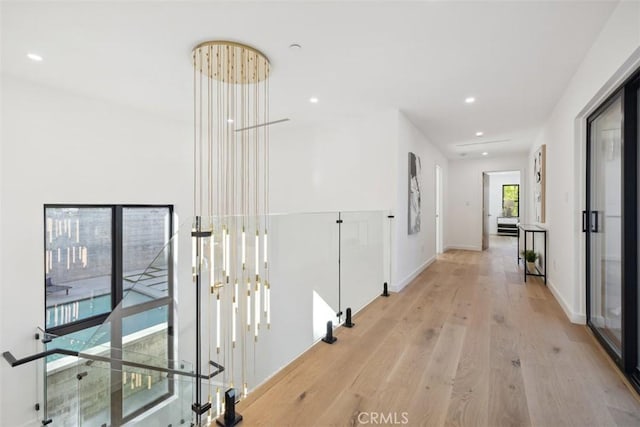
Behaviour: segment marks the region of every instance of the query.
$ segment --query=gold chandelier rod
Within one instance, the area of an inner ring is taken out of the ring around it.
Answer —
[[[194,73],[194,230],[200,232],[201,228],[210,233],[205,251],[204,238],[195,236],[193,252],[199,254],[199,259],[192,259],[194,271],[200,273],[209,266],[211,292],[209,298],[209,359],[217,356],[217,362],[232,368],[224,372],[223,383],[241,384],[243,397],[247,394],[249,375],[248,365],[253,361],[255,378],[256,346],[261,325],[270,326],[270,291],[268,259],[269,165],[269,126],[289,119],[269,120],[269,85],[270,63],[266,55],[253,47],[227,40],[214,40],[198,44],[192,51]],[[209,383],[209,402],[216,401],[215,412],[220,413],[220,388]],[[240,376],[236,376],[234,366],[236,359],[241,368]]]

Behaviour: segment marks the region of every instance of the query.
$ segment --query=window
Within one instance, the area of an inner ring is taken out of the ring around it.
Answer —
[[[519,184],[510,184],[502,186],[502,200],[503,216],[508,217],[519,217]]]
[[[170,367],[172,350],[173,295],[171,262],[172,206],[74,205],[46,205],[44,210],[45,232],[45,318],[46,332],[54,337],[49,346],[83,352],[105,352],[104,356],[113,357],[112,349],[118,349],[118,357],[133,362]],[[96,390],[84,390],[88,394],[109,391],[107,399],[99,399],[89,413],[82,414],[85,421],[95,425],[109,424],[121,425],[173,393],[173,384],[165,378],[156,377],[145,379],[145,387],[123,388],[115,376],[106,375],[107,369],[94,369],[87,374],[94,379],[84,382],[84,388],[93,383]],[[54,389],[68,377],[74,377],[77,370],[72,360],[65,361],[63,357],[50,357],[47,361],[48,400],[65,391]],[[63,405],[50,405],[60,411],[49,416],[60,424],[74,413]],[[110,368],[124,371],[123,375],[137,375],[121,365]]]
[[[112,209],[102,207],[56,207],[45,209],[45,236],[45,268],[46,328],[52,330],[79,321],[105,314],[111,311],[112,303]]]

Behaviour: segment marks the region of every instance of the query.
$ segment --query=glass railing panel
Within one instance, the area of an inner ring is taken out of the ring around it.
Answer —
[[[46,389],[45,406],[43,409],[43,421],[52,420],[50,425],[66,427],[74,427],[78,425],[78,406],[79,402],[78,393],[78,381],[76,376],[77,372],[76,367],[79,360],[75,357],[68,357],[64,366],[57,362],[58,368],[49,368],[45,378],[46,384]]]
[[[79,409],[82,402],[78,393],[78,381],[77,377],[79,362],[78,357],[72,356],[55,354],[43,359],[44,367],[45,398],[45,420],[51,419],[54,425],[74,426],[78,425]],[[79,351],[85,348],[89,340],[93,340],[97,343],[108,343],[110,339],[109,334],[97,333],[105,330],[104,326],[100,325],[95,327],[79,331],[58,337],[46,333],[47,342],[44,346],[46,350],[59,349],[74,351]]]
[[[188,375],[134,366],[125,361],[116,359],[98,360],[92,355],[81,355],[77,368],[77,384],[79,400],[78,417],[78,425],[94,426],[111,425],[147,425],[147,426],[188,424],[191,420],[191,404],[193,400],[193,390],[194,378]],[[191,365],[184,363],[178,364],[185,374],[191,374]],[[110,401],[110,405],[103,404]]]
[[[174,426],[191,425],[193,413],[190,405],[194,402],[194,379],[178,375],[165,375],[164,382],[170,383],[170,392],[157,397],[151,402],[149,398],[149,393],[153,393],[153,379],[156,374],[152,371],[140,369],[133,372],[126,368],[123,377],[127,376],[127,384],[123,384],[125,399],[124,403],[126,407],[134,407],[139,408],[137,416],[134,412],[127,417],[126,425],[140,427],[155,427],[161,425],[170,425]],[[148,385],[151,378],[151,386]]]
[[[135,419],[135,426],[144,422],[148,425],[172,424],[176,425],[190,421],[192,416],[191,405],[194,401],[193,394],[195,378],[174,372],[193,373],[193,366],[186,362],[169,363],[176,368],[169,372],[130,365],[127,361],[122,361],[121,367],[117,368],[121,371],[122,383],[122,411],[124,420],[130,422]],[[156,361],[149,359],[149,366],[157,366],[163,363],[161,359]]]
[[[80,355],[76,368],[78,404],[77,415],[79,425],[99,426],[104,425],[123,425],[128,423],[147,425],[179,424],[191,422],[194,384],[193,367],[190,363],[182,361],[171,361],[167,364],[173,368],[165,368],[166,360],[162,358],[154,359],[147,354],[129,355],[132,360],[142,360],[146,358],[146,365],[114,357],[118,353],[107,346],[102,346]]]
[[[339,306],[338,289],[338,213],[320,213],[293,215],[272,215],[268,217],[240,217],[202,218],[202,230],[212,230],[212,235],[203,238],[196,250],[206,255],[200,270],[202,315],[201,370],[205,376],[213,375],[221,364],[225,371],[202,383],[202,401],[212,401],[213,417],[222,403],[220,397],[228,387],[235,387],[240,396],[257,386],[293,360],[325,335],[328,320],[337,326]],[[191,340],[194,332],[195,314],[195,286],[190,276],[187,288],[179,285],[180,312],[180,352],[195,345]],[[184,260],[193,250],[193,241],[177,237],[180,241],[180,269],[185,269]],[[265,227],[268,231],[268,259],[266,263],[264,257]],[[256,280],[256,230],[258,230],[258,280]],[[191,311],[182,311],[187,300]]]
[[[173,368],[174,364],[170,362],[173,350],[174,342],[170,339],[167,328],[168,312],[168,305],[149,309],[126,317],[122,319],[123,336],[121,360],[156,367]],[[135,399],[127,399],[128,392],[123,393],[123,412],[126,417],[130,414],[150,405],[154,402],[172,392],[169,380],[158,372],[151,372],[145,379],[145,383],[148,387],[139,392]],[[135,369],[130,373],[136,373]]]
[[[46,359],[44,358],[35,361],[36,381],[36,409],[38,412],[39,421],[46,422],[48,414],[48,409],[46,399],[46,390],[48,383],[48,379],[46,373]],[[35,352],[38,353],[46,350],[46,344],[44,344],[42,339],[44,331],[38,327],[39,331],[35,337],[36,341]]]
[[[388,221],[386,213],[379,211],[369,211],[367,212],[341,212],[342,223],[341,228],[341,303],[343,312],[348,306],[354,314],[380,295],[385,281],[385,265],[388,259],[385,255],[386,250],[385,221]]]
[[[272,298],[274,304],[284,303],[279,310],[273,309],[273,313],[283,313],[290,319],[306,318],[311,312],[313,321],[313,340],[323,337],[326,327],[326,322],[331,320],[335,324],[339,323],[336,315],[339,311],[338,270],[339,227],[337,213],[319,213],[294,215],[272,216],[270,227],[272,235],[270,242],[271,253],[270,274],[274,294]],[[286,307],[284,301],[296,301],[295,306]],[[280,285],[280,290],[275,289]]]
[[[106,361],[91,359],[80,356],[76,368],[78,403],[78,425],[83,426],[107,426],[111,425],[111,410],[112,406],[110,403],[113,396],[112,377],[116,372],[111,370],[110,362]],[[109,354],[102,351],[96,351],[94,356],[100,356],[109,357]]]
[[[335,328],[339,324],[338,265],[338,213],[324,213],[285,215],[273,215],[269,217],[269,255],[268,272],[270,288],[270,329],[262,328],[256,342],[247,341],[247,366],[250,390],[265,381],[305,351],[326,334],[327,321],[332,321]]]
[[[167,402],[179,401],[181,419],[192,422],[195,417],[190,405],[196,402],[197,382],[194,378],[177,383],[154,368],[183,369],[185,359],[194,363],[189,369],[196,372],[196,283],[193,275],[194,249],[203,256],[198,258],[201,310],[200,353],[199,362],[202,375],[199,403],[212,403],[212,409],[203,415],[203,420],[214,419],[223,405],[222,396],[227,387],[235,387],[240,396],[258,386],[292,361],[325,335],[328,320],[336,327],[342,319],[336,314],[350,306],[355,313],[380,294],[385,277],[385,212],[362,212],[358,213],[325,213],[252,217],[201,218],[201,231],[210,231],[195,244],[192,234],[194,218],[183,220],[181,226],[175,228],[172,238],[161,247],[147,266],[133,268],[120,305],[113,310],[106,323],[93,329],[79,343],[81,356],[107,355],[118,362],[112,365],[93,363],[92,369],[119,371],[120,376],[95,373],[94,378],[108,379],[111,387],[118,386],[104,405],[120,405],[121,420],[144,420],[170,406]],[[86,423],[106,418],[106,411],[81,400],[82,415]],[[268,263],[264,260],[265,229],[268,230]],[[92,393],[88,380],[81,390]],[[256,246],[258,250],[258,280],[256,280]],[[266,303],[267,287],[270,295],[268,309]],[[166,295],[156,290],[165,287]],[[339,250],[342,260],[339,270]]]

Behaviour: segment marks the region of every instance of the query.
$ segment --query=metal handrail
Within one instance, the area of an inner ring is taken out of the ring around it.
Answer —
[[[40,359],[53,355],[62,355],[78,357],[95,361],[109,362],[116,361],[121,363],[126,366],[152,370],[169,374],[184,376],[192,378],[198,378],[197,374],[190,372],[156,366],[148,365],[142,363],[116,359],[104,356],[94,355],[71,350],[56,348],[31,355],[17,360],[10,351],[5,351],[2,355],[12,368]],[[204,375],[202,373],[199,377],[203,379],[210,379],[223,372],[225,368],[216,362],[210,361],[209,363],[217,369],[209,375]]]

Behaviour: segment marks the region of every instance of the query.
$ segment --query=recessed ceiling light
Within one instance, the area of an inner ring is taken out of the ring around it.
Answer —
[[[319,99],[316,97],[311,97],[309,100],[309,102],[314,103],[318,103]]]
[[[469,97],[465,98],[465,103],[470,104],[474,103],[476,99],[474,98],[476,97]]]
[[[303,47],[299,44],[297,43],[294,43],[290,44],[289,48],[293,49],[294,50],[298,50],[302,48]]]
[[[37,62],[39,62],[43,60],[43,57],[37,54],[33,53],[28,53],[27,56],[30,60]]]
[[[486,152],[483,152],[482,155],[484,156],[486,156],[490,153]]]
[[[233,123],[234,121],[234,119],[230,118],[228,118],[227,121],[229,123]]]
[[[484,136],[483,135],[485,134],[481,131],[479,131],[474,134],[478,137]]]

